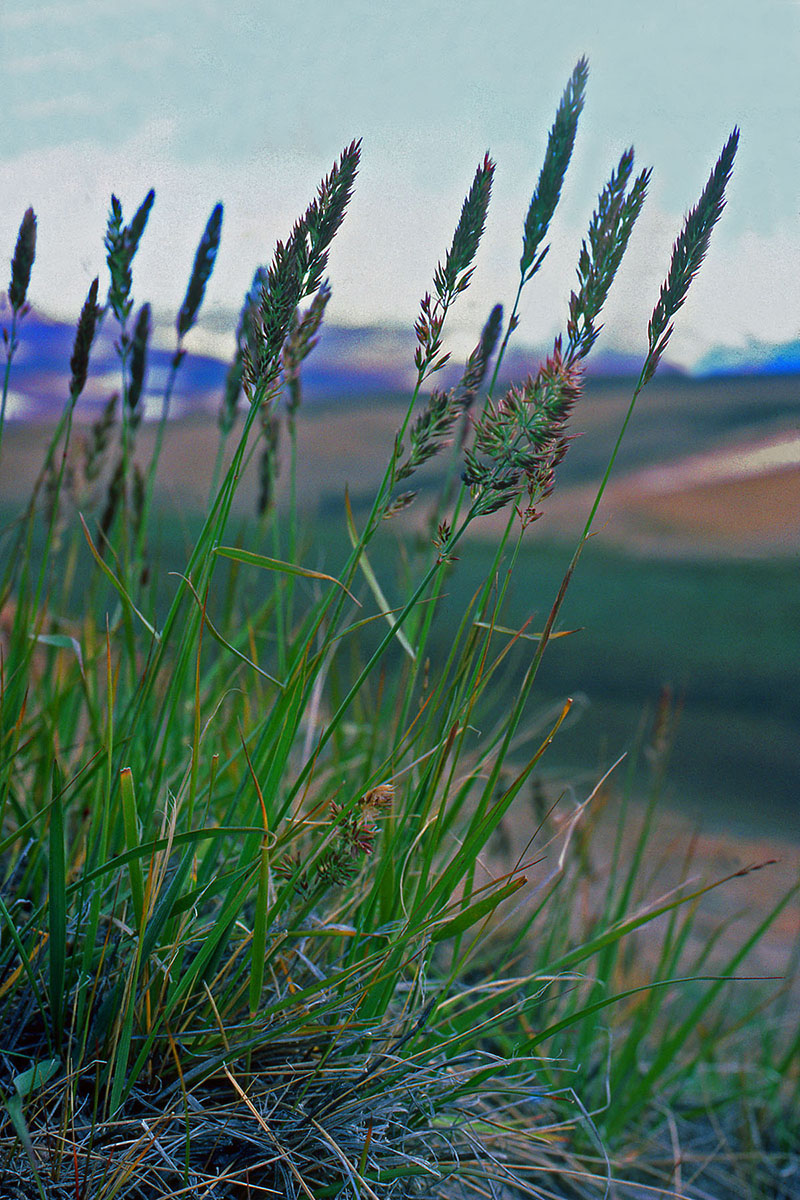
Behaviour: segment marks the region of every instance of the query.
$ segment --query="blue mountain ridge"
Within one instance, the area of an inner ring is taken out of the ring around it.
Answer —
[[[751,339],[742,347],[719,347],[708,352],[697,365],[694,373],[701,376],[782,375],[800,373],[800,339],[780,344],[772,344]]]
[[[320,332],[319,342],[302,367],[304,397],[311,404],[361,399],[376,395],[407,392],[414,384],[414,335],[410,331],[381,327],[350,327],[327,325]],[[66,398],[75,327],[31,309],[18,326],[18,348],[13,359],[11,390],[26,400],[25,417],[50,415],[60,410]],[[718,348],[705,356],[692,374],[698,376],[800,373],[800,340],[777,347],[753,342],[744,350]],[[213,356],[188,352],[177,376],[172,410],[175,416],[191,412],[217,412],[229,364]],[[97,410],[118,385],[119,358],[115,347],[118,337],[117,325],[109,318],[102,323],[91,352],[89,382],[80,406],[86,416]],[[606,379],[636,377],[641,367],[641,355],[602,348],[587,361],[587,375]],[[156,346],[149,350],[145,397],[156,416],[174,351]],[[525,379],[548,350],[511,345],[504,360],[501,383]],[[455,385],[464,365],[454,360],[439,375],[439,387]],[[660,369],[661,374],[686,375],[681,369],[665,362]],[[0,324],[8,328],[11,312],[0,309]]]

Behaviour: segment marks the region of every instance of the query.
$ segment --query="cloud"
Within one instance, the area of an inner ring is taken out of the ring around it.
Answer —
[[[96,103],[87,92],[81,93],[76,92],[68,95],[60,95],[49,98],[21,100],[12,106],[12,113],[27,119],[45,119],[53,117],[72,116],[90,116],[96,109]]]
[[[111,192],[119,195],[128,218],[152,185],[157,199],[134,268],[134,295],[172,319],[181,303],[196,246],[213,205],[220,199],[226,205],[221,248],[206,302],[209,328],[235,324],[235,316],[256,266],[269,260],[276,240],[285,237],[330,167],[333,155],[254,155],[223,170],[210,161],[184,166],[174,159],[178,122],[167,117],[147,124],[109,153],[88,139],[45,152],[30,151],[0,163],[0,186],[5,201],[0,216],[0,257],[10,258],[22,213],[32,203],[39,219],[39,243],[30,289],[33,304],[54,315],[75,320],[94,274],[106,285],[103,238]],[[348,216],[333,248],[328,269],[334,290],[329,319],[343,323],[389,323],[411,328],[437,263],[447,251],[476,164],[469,152],[454,142],[446,163],[439,149],[409,137],[384,150],[365,147],[361,172]],[[724,213],[705,263],[678,318],[668,357],[689,366],[714,346],[795,338],[800,308],[800,229],[778,225],[770,234],[727,234]],[[484,243],[479,251],[473,285],[458,301],[449,324],[453,353],[459,357],[470,350],[494,302],[511,303],[516,290],[522,225],[533,182],[512,171],[498,172]],[[657,194],[649,199],[604,314],[606,325],[597,348],[645,349],[647,326],[683,215],[665,210]],[[588,196],[583,211],[573,205],[553,222],[550,253],[541,272],[524,294],[518,338],[522,344],[547,344],[565,325],[568,298],[575,281],[575,263],[593,203]]]
[[[158,11],[161,6],[161,0],[116,0],[112,7],[104,0],[70,0],[66,3],[37,4],[27,1],[15,9],[5,4],[0,23],[5,31],[9,32],[30,30],[38,34],[44,29],[57,25],[85,28],[91,21],[106,20],[112,25],[128,15],[136,13],[141,16],[146,10]]]
[[[62,47],[34,54],[10,56],[4,67],[7,74],[14,75],[34,74],[40,72],[71,70],[82,72],[91,65],[92,57],[86,50],[73,47]]]

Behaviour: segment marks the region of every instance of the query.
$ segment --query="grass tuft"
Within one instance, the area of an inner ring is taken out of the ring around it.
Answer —
[[[361,143],[350,143],[245,297],[221,409],[213,494],[184,554],[161,548],[151,503],[171,393],[220,248],[222,205],[213,209],[190,271],[152,459],[142,464],[135,436],[145,389],[151,308],[144,302],[132,326],[133,262],[155,197],[151,190],[128,225],[114,196],[105,237],[111,285],[102,310],[94,280],[77,324],[68,395],[31,497],[1,538],[0,609],[0,1191],[21,1200],[141,1200],[168,1197],[410,1200],[414,1197],[608,1196],[613,1182],[651,1194],[708,1196],[686,1165],[722,1129],[736,1150],[757,1140],[761,1160],[746,1178],[734,1153],[725,1158],[730,1195],[774,1195],[796,1167],[797,1020],[775,1029],[767,995],[735,1002],[728,985],[798,889],[781,898],[740,946],[698,931],[695,917],[706,894],[743,876],[647,886],[651,838],[673,715],[666,695],[629,787],[650,793],[643,817],[614,769],[580,794],[549,795],[542,765],[575,706],[571,697],[542,713],[535,678],[557,620],[595,510],[543,625],[509,623],[509,589],[530,525],[541,516],[580,410],[582,363],[600,332],[598,321],[646,194],[649,171],[633,178],[633,151],[625,152],[601,194],[580,254],[566,329],[545,361],[495,399],[496,371],[516,322],[520,290],[537,271],[573,148],[588,72],[580,59],[562,97],[525,224],[520,284],[502,340],[503,308],[494,306],[455,388],[424,388],[446,360],[447,315],[470,282],[487,215],[494,163],[484,156],[417,320],[416,382],[369,506],[343,498],[340,540],[308,531],[296,481],[302,365],[317,341],[331,298],[329,255],[354,189]],[[650,328],[650,350],[631,405],[652,374],[722,207],[735,149],[734,133],[679,241]],[[108,309],[118,324],[119,386],[83,443],[71,444],[73,413],[87,383],[95,334]],[[474,525],[504,506],[513,511],[475,588],[462,584],[457,551]],[[30,212],[16,255],[4,398],[33,255],[35,220]],[[763,1013],[763,1054],[750,1057],[747,1089],[731,1083],[750,1009]],[[237,488],[251,459],[261,480],[257,519],[232,523]],[[431,502],[415,538],[385,522],[416,502],[401,486],[410,476]],[[618,833],[607,878],[593,864],[606,807]],[[443,486],[429,488],[426,465],[447,451]],[[460,600],[442,628],[446,589]],[[502,678],[521,680],[509,700]]]

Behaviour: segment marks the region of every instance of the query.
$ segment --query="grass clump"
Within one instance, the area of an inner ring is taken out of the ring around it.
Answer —
[[[313,348],[331,292],[324,271],[354,188],[361,145],[350,143],[246,297],[221,414],[216,484],[195,543],[178,573],[164,579],[153,556],[150,502],[158,458],[139,464],[135,436],[146,385],[149,306],[143,304],[132,328],[132,263],[155,197],[150,192],[128,225],[114,197],[106,237],[111,286],[101,307],[95,280],[78,323],[68,400],[45,457],[46,506],[37,491],[5,536],[1,587],[5,628],[0,719],[0,1090],[0,1177],[8,1196],[89,1200],[167,1196],[401,1197],[475,1195],[600,1195],[632,1143],[658,1137],[698,1071],[695,1027],[712,1012],[723,981],[700,987],[682,1019],[659,996],[672,996],[700,887],[688,884],[641,907],[637,890],[647,827],[626,867],[620,849],[606,894],[589,922],[575,920],[584,858],[574,850],[597,786],[558,829],[540,812],[520,853],[501,866],[491,855],[505,823],[536,786],[538,766],[572,706],[567,699],[542,727],[531,704],[537,672],[595,510],[542,631],[506,630],[501,621],[509,576],[569,446],[569,418],[581,395],[581,363],[599,334],[598,319],[646,194],[649,171],[632,180],[633,151],[626,151],[601,194],[581,253],[565,336],[528,380],[495,398],[496,373],[518,316],[494,308],[456,388],[422,390],[448,359],[442,341],[447,314],[469,283],[486,218],[494,166],[488,154],[476,170],[452,242],[417,319],[416,384],[372,503],[359,528],[346,496],[343,515],[350,546],[340,562],[312,562],[304,552],[294,488],[294,418],[302,399],[300,365]],[[407,557],[403,601],[391,606],[367,553],[397,512],[416,502],[407,485],[430,458],[447,451],[453,463],[420,553]],[[736,145],[734,132],[678,243],[651,325],[650,348],[636,392],[649,380],[720,211]],[[581,59],[563,95],[524,228],[520,291],[536,274],[572,151],[587,78]],[[108,481],[96,504],[77,510],[72,415],[86,380],[99,321],[118,323],[120,384],[82,452],[85,479]],[[511,513],[486,578],[464,607],[443,658],[428,658],[439,605],[467,529],[501,507]],[[177,344],[161,421],[219,249],[223,208],[215,206],[203,235],[176,325]],[[237,535],[230,512],[242,470],[257,453],[263,457],[260,517]],[[626,982],[625,949],[660,919],[662,934],[651,977]],[[527,662],[517,697],[498,721],[492,711],[492,690],[514,654]],[[289,513],[273,508],[278,431],[285,425],[291,445]],[[658,1165],[628,1163],[629,1176],[651,1182]],[[619,1011],[619,1032],[609,1051],[608,1024]],[[221,449],[236,435],[228,470]],[[491,383],[480,395],[499,341]]]

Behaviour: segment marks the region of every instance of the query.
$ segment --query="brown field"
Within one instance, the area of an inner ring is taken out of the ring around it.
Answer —
[[[685,482],[677,468],[671,483],[656,490],[648,486],[648,472],[635,472],[611,481],[596,518],[594,529],[602,531],[603,541],[627,549],[663,555],[719,555],[727,557],[765,557],[796,554],[800,549],[800,465],[767,469],[742,478],[720,477],[714,470],[713,456],[708,457],[708,480]],[[594,487],[565,488],[548,498],[544,512],[548,532],[579,536],[594,497]]]
[[[607,543],[658,555],[765,556],[795,554],[800,548],[800,386],[794,377],[697,381],[667,377],[657,381],[642,395],[595,525]],[[368,494],[381,475],[405,405],[399,397],[379,397],[301,409],[298,426],[299,462],[298,494],[302,508],[311,513],[320,505],[339,507],[347,485],[355,505]],[[591,380],[573,421],[576,436],[560,469],[557,490],[544,504],[540,536],[575,537],[583,526],[629,399],[628,383]],[[207,499],[218,442],[214,418],[200,415],[169,423],[158,480],[158,503],[183,511],[201,511]],[[11,423],[4,434],[9,449],[0,481],[0,502],[12,505],[25,495],[38,470],[49,430],[44,424]],[[243,511],[252,511],[256,474],[251,464],[240,487],[239,502]],[[154,440],[154,425],[139,429],[137,457],[146,462]],[[505,518],[483,521],[477,531],[490,536]],[[438,461],[420,476],[434,486]],[[86,426],[77,426],[76,439],[86,435]]]

